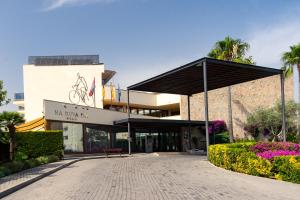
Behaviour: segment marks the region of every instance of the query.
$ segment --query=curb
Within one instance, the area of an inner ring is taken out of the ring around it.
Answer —
[[[66,163],[54,169],[44,173],[36,177],[26,181],[8,189],[3,191],[4,192],[0,192],[0,199],[13,193],[33,183],[50,175],[68,166],[80,161],[88,160],[93,159],[97,159],[106,158],[106,157],[102,157],[98,156],[92,157],[93,156],[89,157],[79,158],[78,159],[71,161],[68,163]],[[122,156],[122,158],[127,157],[129,156]],[[109,158],[116,158],[114,157],[107,157]]]
[[[4,191],[0,193],[0,199],[21,189],[39,180],[56,172],[66,167],[79,161],[81,160],[75,160],[68,163],[62,165],[50,171],[44,173],[36,177],[24,182],[19,184]]]

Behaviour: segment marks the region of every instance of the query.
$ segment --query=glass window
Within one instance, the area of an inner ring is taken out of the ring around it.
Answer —
[[[90,128],[86,128],[86,137],[87,135],[86,148],[87,152],[90,153],[102,152],[104,148],[109,148],[110,145],[109,144],[110,139],[109,136],[109,132],[104,130]]]
[[[63,140],[64,144],[65,152],[83,152],[83,129],[82,124],[67,123],[63,123]]]

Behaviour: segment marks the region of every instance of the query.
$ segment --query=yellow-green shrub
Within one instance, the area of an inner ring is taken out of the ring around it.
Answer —
[[[296,183],[300,183],[300,156],[284,156],[274,157],[273,161],[270,161],[257,156],[251,150],[250,152],[249,148],[256,143],[236,143],[232,144],[223,144],[211,145],[209,148],[209,161],[215,165],[226,169],[234,171],[248,174],[252,175],[259,176],[274,178],[281,180],[288,181]]]

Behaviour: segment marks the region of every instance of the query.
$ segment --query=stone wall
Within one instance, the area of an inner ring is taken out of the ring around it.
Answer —
[[[232,110],[233,126],[234,138],[243,138],[245,135],[243,128],[243,123],[246,121],[247,115],[255,110],[259,107],[269,107],[273,106],[276,102],[280,101],[280,76],[276,75],[276,76],[269,77],[232,86]],[[222,88],[214,90],[208,92],[209,110],[209,120],[215,120],[220,119],[224,120],[228,123],[228,103],[227,88]],[[203,93],[193,95],[190,99],[191,113],[191,120],[204,120],[204,100]],[[293,78],[290,78],[285,81],[285,95],[286,101],[293,99]],[[187,100],[187,96],[181,96],[181,119],[188,119]]]

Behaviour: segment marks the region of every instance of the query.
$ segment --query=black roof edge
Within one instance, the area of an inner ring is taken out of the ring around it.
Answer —
[[[283,71],[282,69],[278,69],[249,64],[238,63],[230,61],[220,60],[212,58],[207,57],[203,57],[203,58],[196,60],[181,66],[171,70],[147,79],[143,81],[127,87],[127,90],[134,90],[133,88],[144,84],[148,82],[153,81],[157,79],[161,78],[169,74],[171,74],[173,73],[197,64],[201,64],[205,61],[207,62],[216,64],[225,63],[232,66],[236,66],[246,68],[258,69],[270,72],[270,73],[274,73],[274,75],[283,73]]]
[[[127,87],[127,89],[132,90],[130,89],[140,85],[144,84],[150,81],[152,81],[159,78],[163,77],[169,74],[171,74],[175,72],[189,67],[196,64],[202,64],[202,62],[206,59],[205,57],[200,59],[199,59],[186,64],[171,70],[155,76],[151,78],[149,78],[143,81]]]

